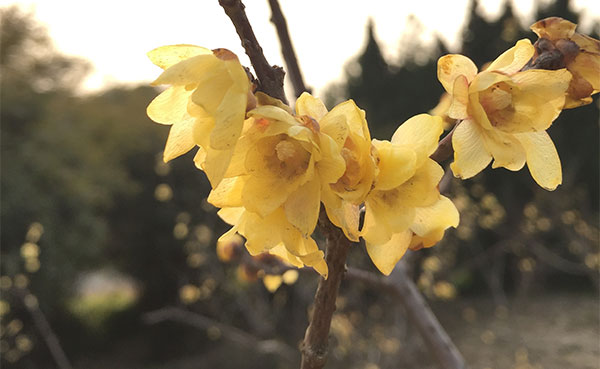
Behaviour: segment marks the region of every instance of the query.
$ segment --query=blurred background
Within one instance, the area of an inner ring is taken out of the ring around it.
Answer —
[[[15,5],[0,8],[1,231],[0,288],[0,361],[4,368],[298,368],[298,347],[307,325],[307,317],[318,280],[314,272],[289,273],[280,278],[267,275],[235,250],[237,245],[221,245],[217,253],[216,240],[227,228],[206,200],[210,187],[203,173],[193,167],[193,152],[165,165],[161,153],[169,128],[152,123],[145,115],[145,107],[160,91],[146,85],[120,84],[82,93],[81,84],[92,71],[90,61],[58,52],[46,28],[31,10]],[[452,180],[448,193],[461,212],[461,225],[435,247],[410,254],[412,276],[471,368],[600,368],[599,283],[599,107],[597,94],[592,104],[562,113],[550,130],[563,164],[563,185],[553,192],[541,190],[526,171],[488,170],[469,181]],[[365,110],[374,138],[388,139],[402,120],[435,107],[443,90],[436,78],[436,58],[449,52],[462,52],[481,66],[525,37],[536,40],[528,28],[531,20],[557,15],[575,22],[585,15],[588,27],[580,30],[598,39],[600,15],[575,10],[567,0],[535,2],[532,12],[523,20],[510,2],[503,2],[498,14],[489,17],[479,2],[470,0],[459,38],[451,48],[442,37],[423,37],[428,31],[416,16],[408,16],[396,50],[383,49],[378,41],[376,17],[365,28],[360,53],[347,56],[341,78],[318,90],[330,106],[349,97]],[[438,367],[396,299],[384,291],[363,283],[344,281],[332,325],[329,368],[434,368]],[[361,245],[351,249],[348,265],[375,272]]]

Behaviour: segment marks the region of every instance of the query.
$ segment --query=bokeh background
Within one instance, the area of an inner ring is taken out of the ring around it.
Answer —
[[[203,173],[194,168],[191,153],[168,164],[162,163],[162,150],[169,128],[149,121],[144,108],[159,91],[146,85],[116,84],[103,90],[81,93],[81,83],[91,71],[90,61],[58,52],[46,29],[33,12],[14,4],[0,8],[1,230],[0,289],[0,361],[4,368],[293,368],[299,365],[298,345],[303,336],[317,280],[316,273],[308,271],[287,275],[280,286],[253,264],[216,252],[216,240],[227,228],[206,200],[210,187]],[[434,248],[409,254],[412,276],[471,368],[600,368],[599,283],[599,108],[597,95],[591,105],[563,112],[549,131],[558,149],[563,165],[563,185],[551,193],[538,188],[526,169],[516,173],[489,169],[470,181],[451,181],[448,192],[461,212],[461,225]],[[568,0],[535,2],[533,13],[521,20],[511,2],[505,2],[496,17],[487,16],[478,1],[470,1],[459,41],[450,49],[442,38],[424,40],[425,28],[417,17],[409,17],[396,51],[383,50],[378,41],[376,17],[365,28],[361,51],[341,67],[344,77],[319,90],[329,106],[350,97],[365,110],[374,138],[388,139],[402,120],[435,107],[443,90],[436,78],[436,58],[449,52],[462,52],[481,66],[523,38],[536,39],[528,27],[531,20],[557,15],[575,22],[583,16],[588,20],[585,32],[598,39],[600,14],[575,12]],[[356,281],[344,281],[332,325],[329,368],[437,368],[435,363],[397,300],[382,289]],[[348,265],[375,272],[361,245],[351,249]]]

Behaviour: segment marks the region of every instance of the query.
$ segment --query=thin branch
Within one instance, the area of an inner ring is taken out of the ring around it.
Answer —
[[[453,128],[443,139],[439,141],[436,151],[429,157],[440,164],[451,156],[453,152],[452,140],[453,134],[456,128],[462,121],[457,121]]]
[[[320,216],[319,223],[326,237],[326,260],[328,267],[328,279],[321,278],[315,295],[313,312],[301,347],[302,357],[301,369],[322,369],[327,359],[329,334],[332,317],[336,308],[335,303],[341,281],[344,275],[347,255],[351,243],[345,236],[341,230],[332,224],[322,209]]]
[[[28,289],[25,288],[15,289],[16,295],[20,298],[23,304],[32,317],[34,324],[45,342],[56,365],[60,369],[72,369],[72,366],[62,347],[58,338],[54,332],[48,320],[45,315],[38,306],[37,299]]]
[[[414,324],[426,343],[428,347],[435,357],[440,367],[444,369],[465,369],[466,365],[462,356],[428,305],[407,273],[407,266],[403,259],[396,266],[389,278],[385,278],[366,271],[353,268],[349,268],[346,274],[346,278],[363,281],[371,285],[378,286],[393,293],[399,300],[402,304],[407,312],[408,320]]]
[[[275,25],[277,32],[281,48],[281,52],[284,58],[286,69],[292,83],[295,96],[299,97],[302,93],[306,91],[310,92],[305,85],[303,78],[287,27],[287,23],[279,4],[278,0],[269,0],[272,14],[271,18],[271,22]]]
[[[222,336],[240,345],[251,349],[255,349],[264,354],[276,354],[291,362],[295,361],[296,354],[296,350],[286,344],[276,340],[271,339],[263,340],[240,329],[223,323],[218,322],[199,314],[175,307],[166,307],[143,314],[142,320],[147,324],[156,324],[165,321],[171,321],[185,324],[198,329],[204,330],[215,327],[219,330]]]
[[[285,73],[281,67],[271,66],[267,61],[245,13],[245,7],[240,0],[219,0],[219,3],[227,15],[231,20],[256,73],[256,75],[260,83],[259,89],[267,94],[280,100],[287,104],[283,84]]]

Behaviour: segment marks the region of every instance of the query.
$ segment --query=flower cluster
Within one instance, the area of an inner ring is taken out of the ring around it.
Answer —
[[[452,135],[454,158],[451,168],[455,176],[465,179],[480,173],[493,159],[492,167],[502,167],[515,171],[527,164],[535,181],[548,190],[554,190],[562,181],[560,161],[554,145],[546,131],[563,109],[589,103],[592,95],[600,90],[600,45],[598,41],[574,32],[575,25],[561,19],[551,18],[534,24],[531,28],[541,37],[535,45],[523,39],[480,72],[471,60],[461,55],[446,55],[438,61],[438,77],[447,93],[434,112],[445,118],[424,114],[412,117],[399,126],[390,141],[372,140],[363,111],[351,100],[341,103],[329,111],[321,101],[306,92],[299,97],[293,110],[278,100],[258,92],[235,54],[225,49],[210,50],[192,45],[177,45],[161,47],[148,53],[152,62],[165,70],[153,84],[170,86],[150,103],[147,110],[149,117],[158,123],[172,125],[164,152],[164,160],[168,161],[198,147],[194,161],[207,175],[213,188],[207,200],[220,209],[219,216],[233,227],[219,239],[225,242],[241,235],[250,254],[270,253],[297,267],[310,266],[327,278],[328,267],[313,235],[320,215],[324,215],[352,241],[364,240],[368,254],[381,273],[389,274],[406,250],[432,246],[442,238],[447,227],[458,227],[459,214],[451,200],[441,195],[438,186],[444,172],[441,166],[429,157],[437,150],[440,136],[456,122]]]
[[[171,85],[148,106],[148,114],[155,122],[172,125],[164,153],[165,162],[198,146],[195,164],[206,173],[213,187],[207,201],[221,209],[218,215],[233,227],[221,237],[223,241],[240,233],[246,240],[245,246],[252,255],[269,252],[298,267],[310,266],[326,277],[328,271],[323,252],[312,237],[322,206],[332,223],[341,228],[350,241],[365,239],[368,253],[378,268],[387,275],[408,248],[430,247],[441,239],[446,228],[458,226],[458,212],[450,200],[440,195],[437,186],[443,174],[442,168],[428,157],[433,153],[443,129],[441,119],[424,114],[410,119],[398,129],[391,141],[372,140],[364,113],[351,99],[328,111],[321,101],[307,93],[299,97],[294,111],[277,100],[252,92],[253,87],[245,71],[234,54],[224,49],[210,50],[190,45],[176,45],[158,48],[149,53],[150,59],[165,70],[154,83]],[[361,208],[364,204],[364,226],[360,226]]]
[[[554,190],[562,181],[562,171],[559,157],[552,141],[546,131],[563,109],[575,107],[591,102],[591,95],[598,92],[600,85],[600,41],[574,32],[575,25],[561,18],[549,18],[534,24],[531,29],[541,37],[534,46],[528,39],[519,40],[515,46],[501,55],[481,72],[468,57],[460,55],[446,55],[438,60],[438,78],[450,97],[450,102],[446,102],[445,113],[449,118],[461,121],[454,129],[452,140],[455,161],[450,165],[455,176],[464,179],[470,178],[482,171],[493,160],[492,168],[503,167],[512,171],[519,171],[526,163],[535,181],[546,190]]]

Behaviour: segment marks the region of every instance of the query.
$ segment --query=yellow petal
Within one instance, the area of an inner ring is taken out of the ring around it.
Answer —
[[[353,100],[348,100],[337,105],[319,121],[322,129],[327,130],[327,127],[335,122],[344,121],[350,131],[362,138],[368,141],[371,141],[370,134],[365,116],[365,112],[357,106]],[[332,135],[336,142],[340,143],[340,138],[336,136]],[[345,141],[341,141],[342,146]]]
[[[173,45],[164,46],[154,49],[147,53],[147,55],[154,64],[164,69],[166,69],[182,61],[198,55],[207,54],[212,54],[211,50],[199,46],[183,44]]]
[[[452,93],[454,82],[457,77],[463,74],[470,83],[477,74],[477,67],[470,59],[462,55],[452,54],[443,56],[438,60],[437,73],[438,78],[444,88],[448,93]]]
[[[230,89],[225,95],[217,111],[214,116],[215,120],[214,128],[210,136],[210,146],[215,149],[222,150],[233,150],[237,140],[240,137],[245,117],[245,110],[247,98],[245,92],[243,93]]]
[[[242,216],[245,211],[245,209],[241,207],[237,207],[239,208],[224,208],[219,210],[217,214],[218,214],[220,218],[228,224],[233,225],[233,224],[237,224],[240,220]]]
[[[528,39],[523,39],[518,41],[514,47],[506,51],[497,58],[488,66],[487,71],[495,71],[510,75],[514,74],[523,68],[535,53],[534,47]]]
[[[315,164],[323,183],[335,183],[344,173],[346,169],[345,159],[340,155],[340,149],[332,138],[326,135],[320,135],[319,138],[320,139],[321,159]]]
[[[535,23],[530,27],[532,31],[536,33],[540,38],[547,38],[551,40],[564,39],[569,39],[574,33],[576,28],[576,24],[564,19],[557,17],[550,17],[539,21]]]
[[[452,143],[454,151],[454,161],[451,165],[451,169],[456,177],[464,179],[470,178],[482,171],[490,162],[492,158],[485,146],[482,134],[482,128],[478,127],[472,120],[464,120],[458,125],[454,131],[452,139]]]
[[[412,148],[416,154],[416,166],[419,167],[437,148],[439,138],[443,131],[443,123],[441,117],[433,116],[426,114],[420,114],[410,118],[406,121],[397,129],[392,137],[391,142],[396,145],[402,145]]]
[[[246,177],[234,177],[232,178],[226,178],[221,181],[218,186],[211,191],[207,199],[208,202],[213,205],[220,208],[229,207],[242,207],[242,192]]]
[[[551,139],[545,131],[538,132],[515,134],[526,151],[527,159],[527,164],[531,174],[535,181],[542,187],[547,190],[553,190],[562,183],[562,170],[559,156]]]
[[[375,184],[375,188],[379,190],[390,190],[400,185],[413,176],[417,168],[417,155],[411,148],[395,145],[388,141],[383,141],[373,140],[373,144],[377,150],[378,165],[379,171]]]
[[[375,191],[367,197],[365,204],[366,212],[362,235],[365,241],[375,244],[387,243],[393,234],[401,232],[409,228],[414,218],[415,208],[405,206],[401,203],[401,199],[394,195],[393,191]]]
[[[151,101],[147,108],[147,115],[155,122],[169,125],[188,118],[187,107],[191,92],[185,90],[184,86],[174,86],[176,87],[171,87],[164,91]]]
[[[383,244],[374,244],[367,242],[366,247],[368,253],[375,266],[385,275],[389,275],[393,270],[398,261],[400,260],[407,250],[412,237],[412,231],[404,231],[393,235],[389,241]]]
[[[485,147],[495,160],[492,164],[492,168],[504,167],[505,168],[512,171],[517,171],[524,167],[526,156],[523,147],[513,134],[505,133],[499,130],[481,130]]]
[[[595,53],[583,51],[579,53],[573,62],[569,64],[568,69],[578,74],[592,85],[595,92],[593,93],[600,91],[600,50]]]
[[[233,155],[233,150],[217,150],[209,148],[206,150],[206,154],[202,169],[204,170],[213,188],[219,185],[219,184],[224,177]]]
[[[393,190],[398,202],[404,206],[411,207],[417,207],[428,206],[434,203],[437,199],[439,192],[437,187],[444,173],[442,167],[436,162],[431,159],[427,158],[426,162],[416,170],[415,174],[408,180]]]
[[[286,216],[289,222],[297,228],[301,232],[304,237],[310,236],[313,232],[316,226],[319,214],[320,206],[320,182],[315,178],[302,185],[295,191],[290,194],[284,205]]]
[[[331,222],[342,230],[348,239],[354,242],[359,242],[359,206],[343,200],[335,193],[331,189],[329,185],[325,185],[321,191],[322,197],[321,201],[322,201],[325,207],[327,215]]]
[[[453,86],[451,103],[448,109],[447,115],[451,118],[456,119],[464,119],[468,116],[467,109],[468,104],[469,100],[468,91],[469,87],[467,79],[464,75],[461,75],[456,78]]]
[[[194,83],[197,83],[213,73],[222,73],[222,62],[212,54],[197,55],[173,65],[165,70],[151,85],[157,85],[166,84],[183,86]]]
[[[296,111],[297,115],[306,115],[311,117],[318,121],[327,114],[327,109],[321,100],[312,96],[312,95],[306,92],[303,92],[296,102]]]
[[[459,223],[459,213],[452,201],[446,197],[440,195],[439,200],[432,205],[428,207],[417,208],[414,221],[410,228],[415,234],[422,238],[423,246],[428,248],[437,242],[442,238],[437,238],[441,232],[443,236],[443,230],[452,227],[456,228]]]
[[[172,126],[169,132],[163,156],[164,162],[167,162],[186,153],[196,146],[195,144],[192,132],[194,124],[196,123],[196,118],[189,117],[188,119],[179,121]]]
[[[513,80],[517,83],[519,88],[515,88],[512,92],[512,104],[511,108],[491,113],[493,124],[502,131],[512,133],[538,131],[546,130],[559,115],[565,103],[565,93],[569,86],[571,75],[565,68],[557,71],[541,70],[530,70],[518,73],[513,76]]]
[[[290,193],[294,191],[299,185],[294,187],[287,183],[271,178],[265,178],[261,176],[250,176],[245,184],[242,195],[243,204],[245,208],[262,216],[266,216],[282,205],[287,199]]]

